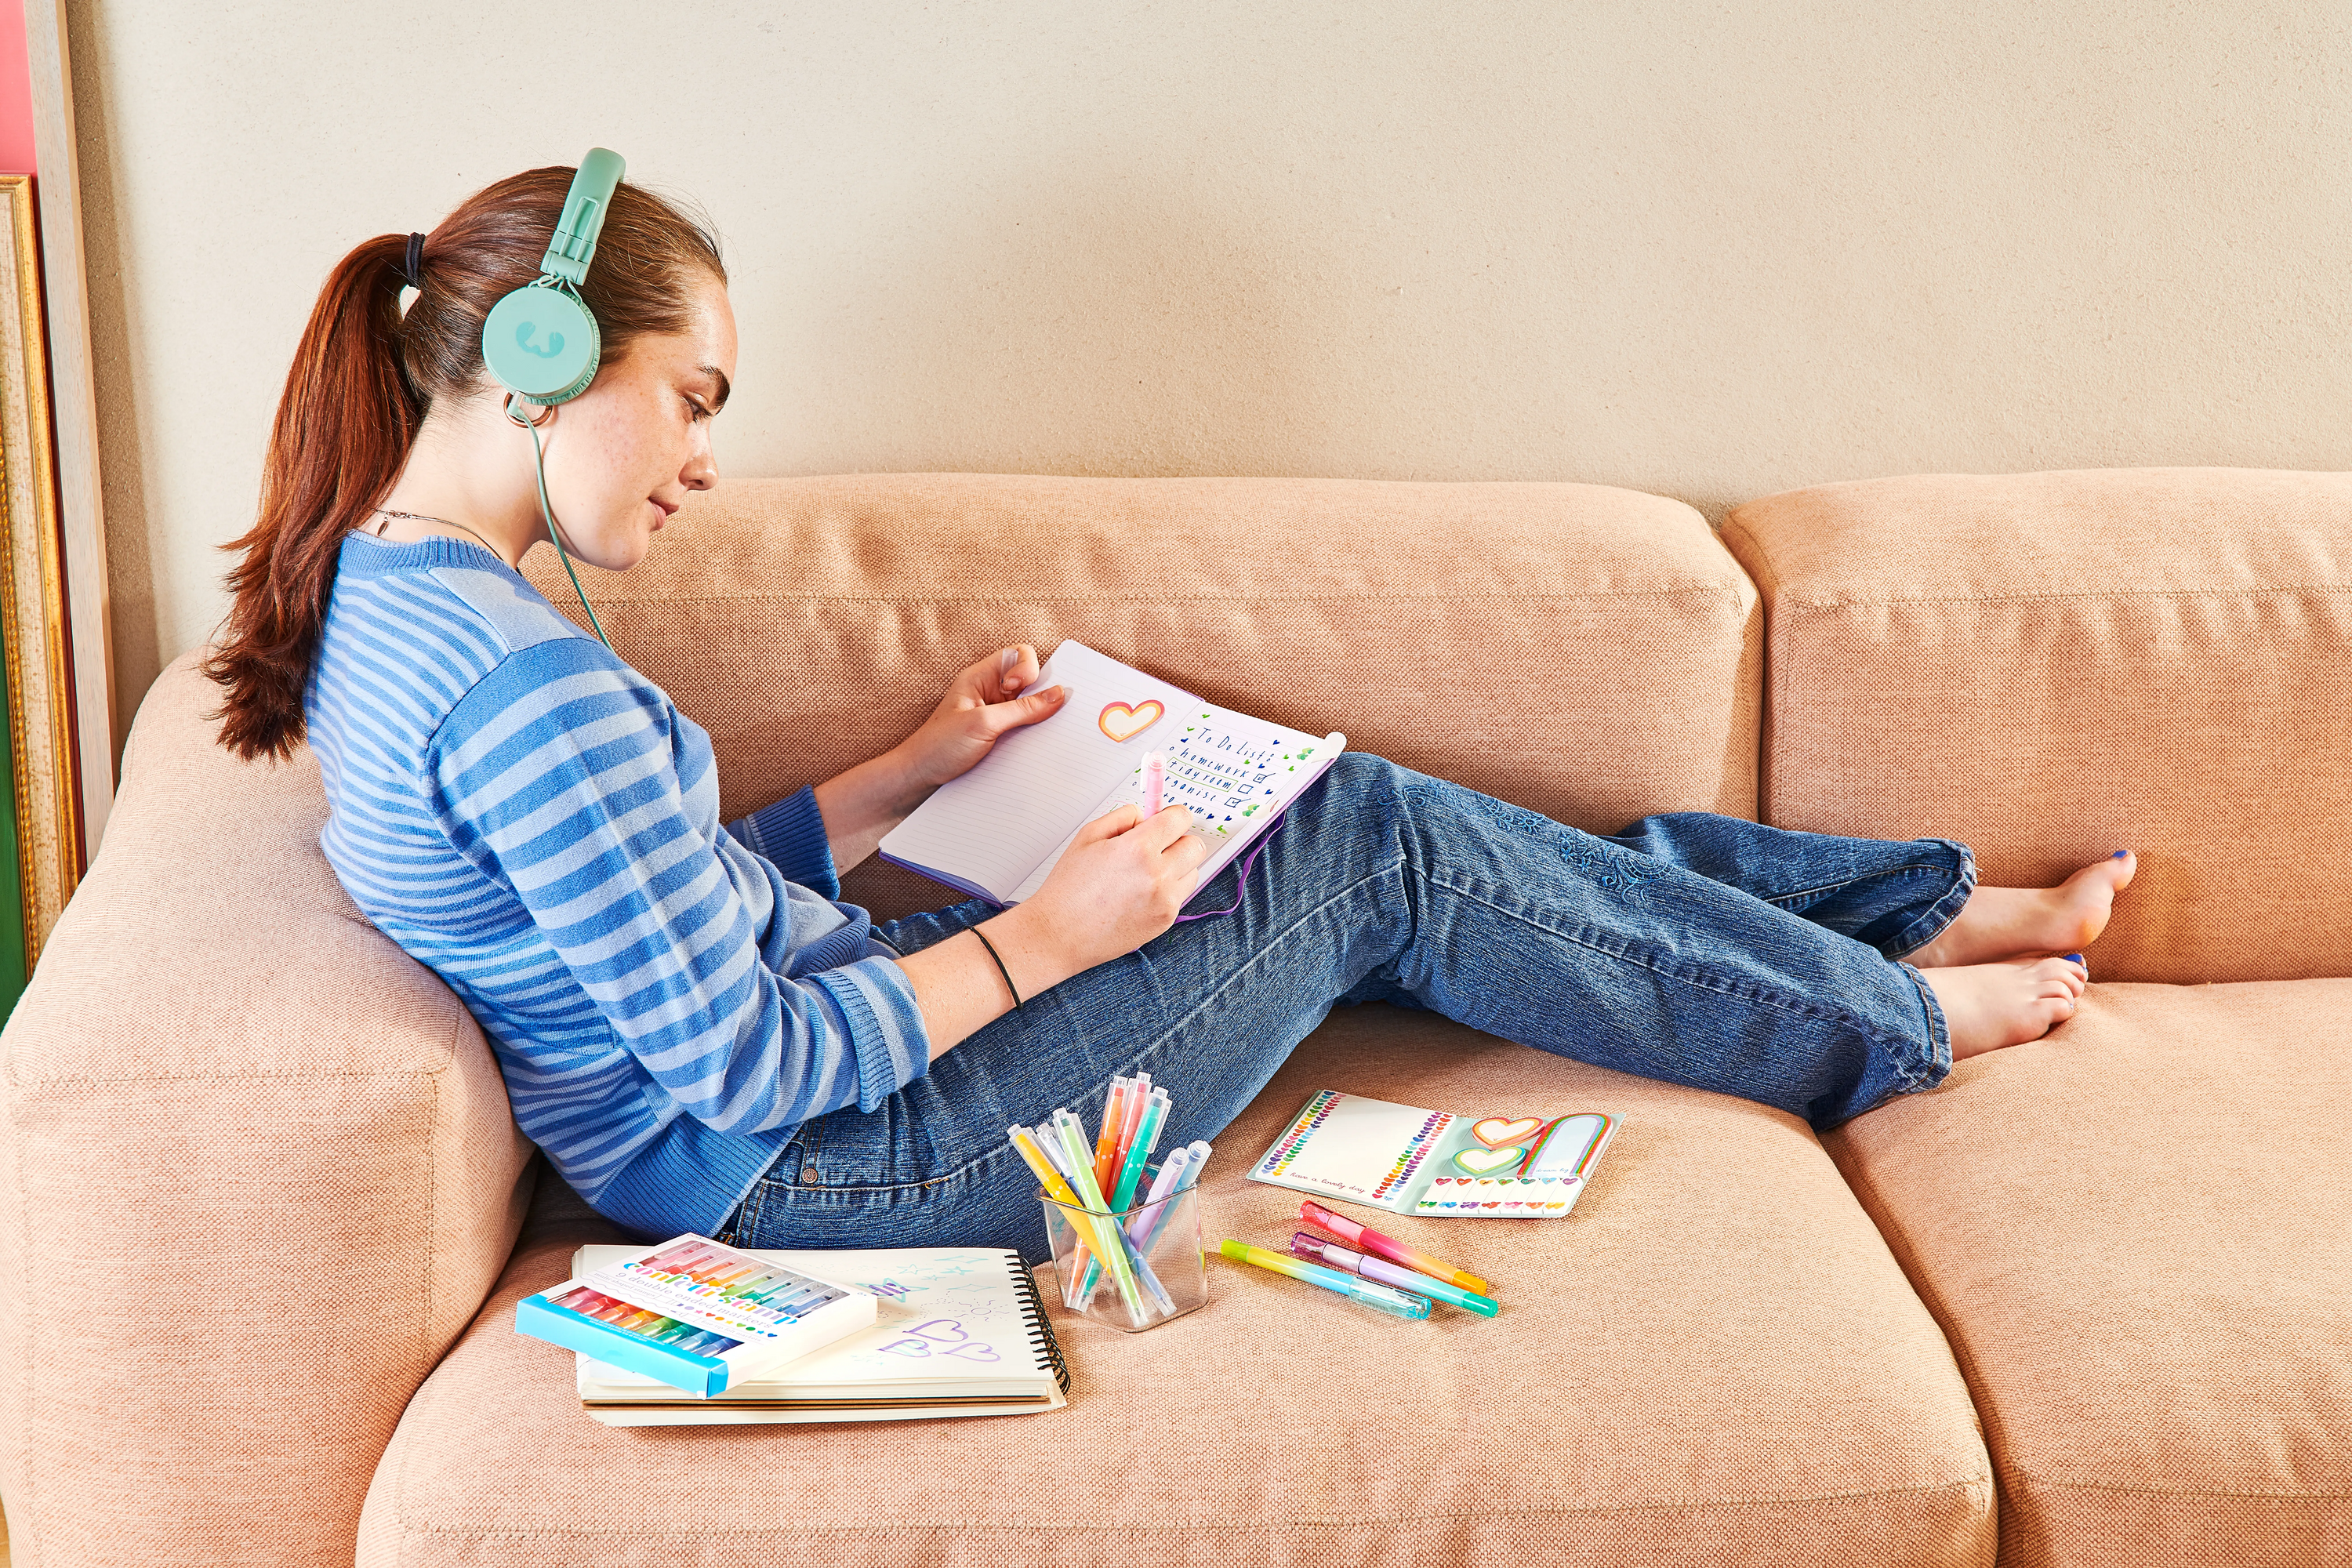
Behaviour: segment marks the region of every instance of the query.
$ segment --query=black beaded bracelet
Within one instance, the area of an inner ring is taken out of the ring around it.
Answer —
[[[1003,978],[1009,993],[1013,995],[1015,1011],[1023,1005],[1023,1000],[1013,982],[1001,956],[978,927],[971,927],[972,934],[979,939],[995,962]]]

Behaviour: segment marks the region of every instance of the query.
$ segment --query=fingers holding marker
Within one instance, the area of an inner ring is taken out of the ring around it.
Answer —
[[[1041,668],[1034,646],[1021,643],[1003,649],[998,657],[998,689],[1000,700],[1011,700],[1037,679]]]
[[[1164,851],[1186,837],[1193,820],[1188,808],[1179,803],[1166,806],[1153,816],[1144,816],[1139,805],[1121,808],[1136,812],[1140,827],[1150,836],[1143,841],[1153,847]]]

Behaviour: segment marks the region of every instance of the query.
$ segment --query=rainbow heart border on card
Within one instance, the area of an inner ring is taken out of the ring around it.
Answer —
[[[1474,1177],[1495,1177],[1517,1170],[1529,1155],[1528,1141],[1543,1133],[1550,1124],[1545,1118],[1489,1116],[1474,1121],[1468,1131],[1486,1147],[1462,1150],[1450,1157],[1454,1169]]]
[[[1451,1158],[1455,1168],[1470,1175],[1490,1177],[1517,1169],[1526,1157],[1527,1151],[1524,1147],[1507,1146],[1501,1148],[1477,1148],[1460,1151]]]
[[[1133,705],[1124,702],[1111,702],[1103,708],[1098,717],[1098,727],[1105,735],[1116,742],[1124,742],[1149,729],[1165,714],[1164,705],[1156,698]],[[1123,716],[1128,722],[1115,724],[1114,715]]]
[[[1523,1144],[1545,1127],[1547,1119],[1539,1117],[1521,1117],[1510,1120],[1499,1116],[1492,1116],[1475,1121],[1470,1129],[1472,1135],[1492,1149],[1515,1144]]]

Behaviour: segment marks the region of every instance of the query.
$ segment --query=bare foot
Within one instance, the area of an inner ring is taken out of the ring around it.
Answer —
[[[1976,965],[2028,954],[2078,953],[2103,931],[2109,920],[2114,897],[2131,883],[2137,868],[2137,856],[2128,850],[2079,869],[2058,887],[2046,889],[1976,888],[1957,918],[1933,941],[1904,958],[1920,968]]]
[[[2063,957],[1919,969],[1945,1014],[1953,1060],[2041,1038],[2058,1024],[2074,1016],[2088,973],[2079,963]]]

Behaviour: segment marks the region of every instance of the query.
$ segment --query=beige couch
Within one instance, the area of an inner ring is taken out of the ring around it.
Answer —
[[[357,917],[314,847],[323,808],[314,765],[237,766],[208,742],[208,692],[183,662],[144,700],[107,843],[5,1034],[7,1140],[0,1197],[0,1489],[19,1564],[992,1564],[1405,1563],[2046,1564],[2352,1562],[2352,929],[2351,477],[2178,469],[1864,481],[1743,506],[1718,536],[1680,503],[1599,487],[902,476],[737,483],[688,510],[638,573],[590,582],[615,645],[712,730],[732,814],[878,750],[914,724],[949,669],[1001,640],[1079,638],[1241,704],[1601,831],[1653,810],[1706,807],[1817,830],[1969,839],[1994,881],[2037,881],[2127,844],[2144,857],[2077,1018],[2042,1042],[1987,1056],[1824,1138],[1776,1110],[1619,1076],[1383,1006],[1337,1014],[1222,1139],[1205,1194],[1213,1233],[1278,1239],[1296,1196],[1238,1179],[1285,1115],[1321,1085],[1457,1110],[1610,1110],[1623,1128],[1594,1190],[1560,1226],[1398,1226],[1497,1281],[1504,1316],[1391,1324],[1215,1262],[1208,1309],[1133,1339],[1057,1316],[1076,1379],[1069,1409],[1037,1418],[689,1431],[604,1429],[576,1408],[568,1355],[511,1332],[512,1301],[561,1278],[571,1247],[617,1237],[530,1156],[478,1031],[446,990]],[[866,868],[850,893],[886,913],[948,900],[924,883]]]

